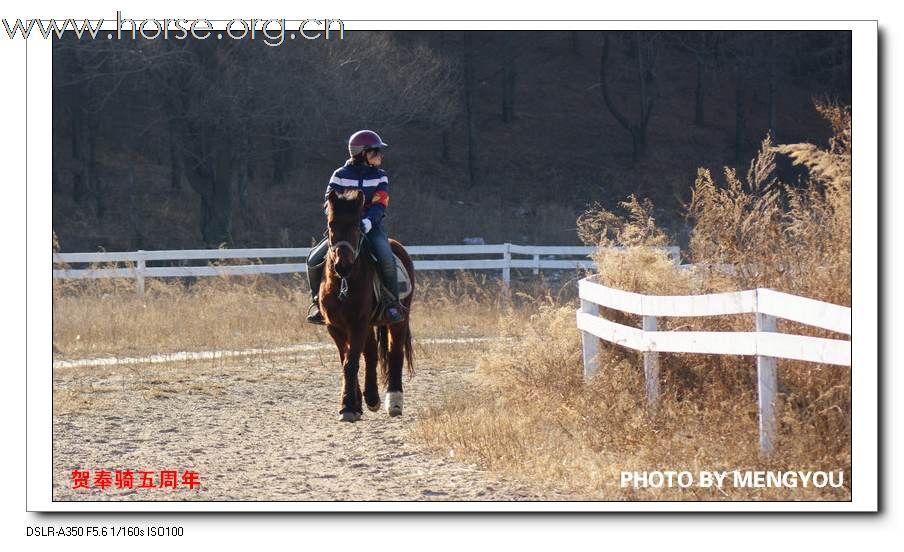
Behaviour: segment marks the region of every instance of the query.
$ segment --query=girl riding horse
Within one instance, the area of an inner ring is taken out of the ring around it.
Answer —
[[[387,236],[382,227],[382,221],[389,203],[389,178],[381,167],[384,149],[388,146],[375,131],[362,130],[353,134],[348,141],[348,150],[350,157],[343,166],[334,171],[328,184],[325,197],[332,191],[340,194],[353,188],[364,192],[364,216],[361,220],[361,227],[370,248],[378,260],[384,283],[389,292],[383,310],[386,322],[395,323],[405,319],[405,310],[399,301],[399,290],[395,260]],[[313,301],[306,321],[315,324],[325,324],[320,308],[318,296],[323,273],[324,260],[329,249],[329,243],[327,237],[311,251],[307,261],[307,272]]]
[[[352,157],[346,165],[334,172],[326,193],[327,237],[312,251],[308,261],[308,271],[312,292],[312,313],[307,319],[314,323],[324,323],[337,346],[343,370],[340,421],[353,422],[361,418],[364,403],[372,411],[378,411],[381,403],[377,383],[377,367],[385,385],[386,410],[389,416],[401,416],[403,407],[403,367],[407,362],[409,375],[413,374],[413,349],[409,322],[405,315],[412,303],[415,286],[413,262],[401,244],[387,238],[380,225],[388,200],[388,178],[379,167],[385,143],[373,131],[359,131],[349,140],[349,151]],[[400,300],[395,258],[400,260],[408,282],[403,304]],[[379,261],[379,268],[373,266],[361,246],[366,242]],[[360,359],[363,354],[365,372],[363,393],[358,378]],[[384,290],[378,294],[375,285],[378,281],[377,273],[382,271]],[[386,309],[378,308],[377,295],[388,299]]]

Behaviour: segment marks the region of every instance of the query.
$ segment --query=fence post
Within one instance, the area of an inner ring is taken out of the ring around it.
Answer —
[[[511,244],[509,243],[505,243],[503,257],[504,261],[503,274],[503,282],[507,287],[510,283],[510,274],[511,254],[510,250]]]
[[[594,335],[586,331],[582,331],[582,345],[584,373],[585,380],[588,380],[597,373],[599,367],[598,350],[598,338]],[[599,316],[599,306],[589,300],[581,299],[581,307],[580,312],[595,316]]]
[[[659,388],[659,353],[654,351],[643,352],[647,402],[650,408],[655,412],[658,406]],[[642,328],[644,332],[655,332],[657,329],[657,318],[654,316],[645,316],[642,317]]]
[[[540,260],[540,256],[537,252],[533,256],[534,267],[533,272],[534,276],[539,274]]]
[[[143,301],[145,292],[145,270],[146,266],[145,255],[145,250],[138,250],[136,258],[136,285],[138,298]]]
[[[776,423],[774,409],[774,397],[777,386],[776,367],[776,358],[762,355],[757,355],[758,400],[759,420],[759,429],[760,437],[759,442],[761,455],[768,458],[773,452],[774,436],[776,428]],[[775,332],[777,328],[776,317],[756,312],[756,332]]]

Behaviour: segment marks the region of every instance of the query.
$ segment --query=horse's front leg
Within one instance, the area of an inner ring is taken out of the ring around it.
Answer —
[[[345,408],[346,402],[346,391],[348,387],[348,366],[349,362],[352,358],[349,353],[349,334],[341,328],[328,324],[327,329],[334,341],[338,350],[343,371],[343,382],[340,400],[342,407],[340,411],[342,421],[355,421],[353,410],[347,412]]]
[[[368,409],[375,412],[379,410],[381,406],[380,397],[377,382],[377,365],[378,353],[377,342],[374,334],[374,330],[368,329],[365,341],[364,353],[365,369],[364,399]]]
[[[367,325],[361,328],[349,331],[347,335],[348,347],[343,369],[342,403],[340,411],[340,421],[357,421],[363,413],[362,402],[362,394],[359,383],[358,374],[361,354],[365,344]]]
[[[336,326],[328,325],[327,329],[336,344],[340,357],[340,362],[344,367],[348,351],[348,341],[347,334]]]

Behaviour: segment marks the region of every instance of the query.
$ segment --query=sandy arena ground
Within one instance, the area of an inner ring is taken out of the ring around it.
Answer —
[[[409,436],[419,411],[436,399],[438,391],[467,385],[474,372],[473,344],[426,344],[415,342],[417,376],[405,383],[405,414],[391,419],[384,412],[365,412],[361,421],[353,424],[338,422],[340,371],[336,350],[324,343],[307,351],[224,359],[129,365],[54,367],[53,500],[331,501],[446,500],[511,501],[568,499],[564,491],[537,488],[536,484],[501,478],[455,459],[454,451],[442,456],[421,447]],[[76,469],[91,472],[92,486],[96,470],[131,470],[136,473],[134,489],[74,489],[71,472]],[[201,488],[138,489],[138,471],[193,470],[200,474]]]

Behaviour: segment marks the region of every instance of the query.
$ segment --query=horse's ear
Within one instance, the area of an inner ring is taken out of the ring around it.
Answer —
[[[356,195],[355,201],[356,205],[359,210],[363,207],[365,200],[365,194],[360,191],[358,191]]]
[[[336,190],[330,189],[327,194],[326,197],[327,202],[332,203],[336,200],[337,196],[337,195],[335,191]]]

